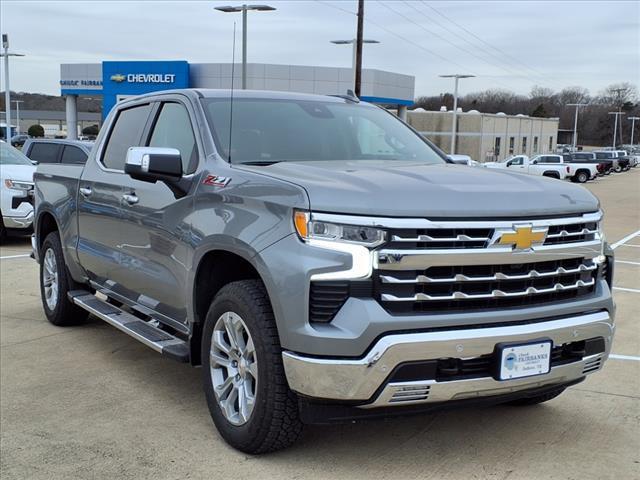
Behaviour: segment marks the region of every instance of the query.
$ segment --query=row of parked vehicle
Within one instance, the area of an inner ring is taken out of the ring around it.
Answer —
[[[0,140],[0,210],[0,239],[4,239],[8,233],[18,233],[30,231],[33,222],[34,186],[33,177],[37,164],[47,164],[51,163],[72,165],[85,164],[92,147],[92,142],[61,139],[46,139],[26,138],[21,151]]]
[[[577,183],[584,183],[599,176],[609,175],[614,172],[619,173],[638,166],[638,156],[630,155],[624,150],[601,150],[590,152],[578,152],[559,154],[546,154],[538,155],[530,159],[525,155],[516,155],[499,162],[488,162],[481,165],[487,168],[516,170],[524,173],[543,176],[565,180],[570,180]]]

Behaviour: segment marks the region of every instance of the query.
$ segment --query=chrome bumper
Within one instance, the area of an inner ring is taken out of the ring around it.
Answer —
[[[31,227],[33,222],[34,216],[33,210],[30,213],[23,217],[17,217],[3,216],[4,227],[12,229],[26,229]]]
[[[362,408],[437,402],[475,397],[496,395],[558,383],[566,383],[600,369],[609,354],[615,328],[613,320],[607,311],[598,312],[532,324],[460,330],[388,335],[380,339],[362,359],[336,359],[307,357],[287,351],[283,352],[283,362],[288,382],[291,389],[305,396],[342,401],[371,401]],[[495,344],[505,342],[524,342],[542,337],[550,338],[555,346],[602,336],[605,341],[605,352],[572,363],[553,367],[549,374],[506,381],[498,381],[489,377],[466,380],[456,380],[440,382],[433,380],[393,383],[384,384],[390,373],[401,363],[442,358],[470,358],[493,353]],[[374,398],[375,393],[382,388],[381,392]],[[398,402],[399,396],[406,400]]]

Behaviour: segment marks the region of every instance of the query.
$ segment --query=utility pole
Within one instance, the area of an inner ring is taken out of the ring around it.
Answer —
[[[575,106],[574,128],[573,137],[573,142],[572,149],[574,153],[576,151],[577,139],[577,131],[578,113],[579,107],[588,105],[585,103],[569,103],[571,104],[567,104],[567,106]]]
[[[636,120],[640,120],[640,117],[634,117],[629,117],[628,120],[632,121],[631,140],[630,139],[631,147],[633,150],[634,142],[634,138],[635,122]]]
[[[361,94],[362,62],[363,27],[364,13],[364,0],[358,0],[357,23],[356,46],[356,55],[355,78],[355,95],[359,98]]]
[[[441,78],[455,78],[454,96],[453,115],[452,123],[451,144],[450,153],[451,155],[455,154],[456,141],[457,121],[457,113],[458,91],[458,87],[459,79],[464,78],[472,78],[476,75],[464,74],[450,74],[448,75],[440,75]]]
[[[17,127],[16,135],[21,133],[20,128],[20,104],[25,102],[21,100],[13,100],[14,101],[12,102],[16,104]]]
[[[616,139],[618,123],[618,117],[622,115],[625,115],[626,113],[618,111],[616,112],[608,112],[609,115],[615,115],[614,131],[612,148],[615,149],[616,143]]]
[[[24,54],[12,53],[9,52],[9,42],[7,34],[2,34],[2,46],[4,50],[0,55],[0,56],[4,57],[5,83],[5,104],[6,110],[5,119],[6,117],[5,140],[10,143],[11,137],[11,103],[10,96],[9,73],[9,56],[24,56]]]

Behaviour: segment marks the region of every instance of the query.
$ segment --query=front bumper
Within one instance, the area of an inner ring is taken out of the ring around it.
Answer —
[[[33,223],[34,215],[33,211],[30,211],[27,215],[23,216],[3,216],[3,220],[5,228],[10,229],[27,229],[31,228]]]
[[[612,317],[604,310],[548,321],[516,325],[436,331],[387,335],[378,340],[363,358],[357,359],[339,359],[307,357],[288,351],[283,352],[284,367],[290,388],[299,394],[311,398],[358,404],[362,408],[442,402],[510,393],[549,385],[570,383],[600,369],[609,354],[615,328]],[[387,380],[392,372],[401,364],[440,358],[472,358],[491,354],[496,344],[506,342],[525,342],[543,337],[552,339],[554,346],[600,337],[604,339],[605,351],[574,362],[553,367],[548,374],[499,382],[491,377],[444,381],[429,380],[391,383]],[[398,402],[396,393],[400,393],[406,401]]]

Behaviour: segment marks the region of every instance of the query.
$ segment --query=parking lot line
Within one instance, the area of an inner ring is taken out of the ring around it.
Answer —
[[[624,244],[628,241],[637,236],[640,235],[640,230],[638,230],[626,236],[620,240],[611,245],[611,248],[614,249],[618,248],[619,246]]]
[[[640,262],[636,262],[623,260],[616,260],[615,263],[625,264],[634,265],[639,265],[640,267]]]
[[[19,254],[21,255],[16,255],[4,256],[0,257],[0,260],[11,259],[19,258],[30,257],[30,254]]]
[[[623,244],[619,246],[625,247],[640,248],[640,245],[630,244]]]
[[[613,287],[613,290],[628,291],[626,292],[640,293],[640,289],[636,289],[621,287]]]
[[[623,360],[640,361],[640,357],[636,356],[622,355],[614,354],[610,354],[609,357],[610,358],[614,359]]]

